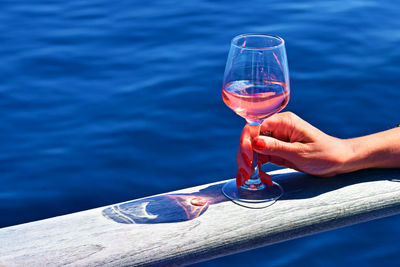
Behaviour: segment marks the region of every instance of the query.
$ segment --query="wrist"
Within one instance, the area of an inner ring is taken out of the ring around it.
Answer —
[[[372,163],[370,155],[371,155],[371,149],[368,143],[366,142],[361,138],[353,138],[351,139],[346,139],[342,140],[344,145],[346,148],[346,156],[342,168],[342,173],[352,172],[363,169],[370,168],[374,167]]]

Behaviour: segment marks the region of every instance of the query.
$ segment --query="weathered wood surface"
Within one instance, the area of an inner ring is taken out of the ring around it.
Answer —
[[[222,182],[192,188],[108,207],[100,208],[6,228],[0,229],[0,266],[140,266],[144,265],[155,266],[183,265],[258,247],[347,225],[395,214],[400,212],[400,170],[371,170],[353,173],[332,178],[317,178],[285,169],[275,173],[274,179],[278,181],[286,191],[282,199],[265,209],[250,209],[239,206],[226,199],[221,193]],[[190,205],[190,200],[194,197],[203,197],[209,201],[209,205],[198,207]]]

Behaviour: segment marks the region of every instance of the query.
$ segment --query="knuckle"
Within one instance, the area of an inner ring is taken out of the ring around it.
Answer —
[[[299,117],[295,114],[291,112],[289,112],[287,116],[287,119],[290,124],[293,124],[298,118]]]
[[[286,118],[294,118],[296,116],[293,112],[289,111],[282,113],[284,114]]]
[[[273,138],[270,142],[270,146],[266,149],[270,152],[273,153],[277,152],[281,150],[281,146],[278,140],[274,139]]]
[[[306,145],[299,143],[294,143],[294,145],[296,149],[297,154],[300,158],[304,158],[307,159],[312,158],[315,154],[313,149]]]
[[[296,114],[292,113],[294,112],[288,111],[286,113],[288,117],[294,116]]]
[[[294,123],[295,118],[294,120],[295,115],[293,113],[289,112],[288,112],[282,117],[281,124],[282,126],[287,127],[291,127]]]
[[[293,123],[297,122],[295,123],[297,123],[302,120],[298,115],[292,112],[288,112],[287,118],[289,118],[287,119]]]

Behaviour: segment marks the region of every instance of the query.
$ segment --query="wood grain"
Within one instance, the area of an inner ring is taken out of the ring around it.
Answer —
[[[368,170],[330,178],[317,178],[287,169],[273,172],[273,179],[279,182],[285,190],[283,198],[265,209],[250,209],[239,206],[226,199],[221,193],[222,182],[186,189],[170,193],[34,222],[0,229],[0,266],[179,266],[209,259],[348,225],[395,214],[400,213],[400,170]],[[195,197],[206,199],[208,203],[204,206],[192,206],[189,201]]]

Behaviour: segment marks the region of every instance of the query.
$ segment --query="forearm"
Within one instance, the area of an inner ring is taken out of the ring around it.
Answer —
[[[344,172],[354,171],[367,168],[400,168],[400,127],[366,136],[344,140],[344,141],[350,148],[349,158],[344,166]]]

